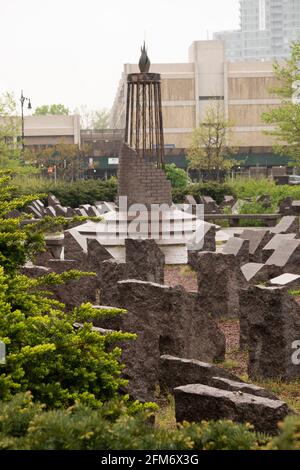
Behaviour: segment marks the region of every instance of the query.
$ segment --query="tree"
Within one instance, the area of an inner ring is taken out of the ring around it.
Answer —
[[[39,107],[36,108],[34,115],[68,115],[71,113],[70,112],[69,108],[68,108],[62,104],[53,104],[51,105],[43,105]]]
[[[17,145],[17,139],[21,133],[21,120],[17,116],[16,103],[13,96],[9,93],[4,93],[0,98],[0,164],[1,168],[10,168],[18,163],[21,155],[20,146]]]
[[[299,67],[300,59],[300,40],[292,44],[291,49],[291,55],[289,59],[285,61],[285,65],[281,65],[277,62],[273,63],[273,68],[275,76],[278,80],[278,86],[269,91],[281,98],[281,105],[263,114],[262,117],[264,122],[275,127],[265,132],[265,134],[273,136],[277,139],[278,144],[274,146],[274,151],[290,157],[295,164],[300,165],[300,107],[299,102],[300,80],[300,71]]]
[[[192,143],[188,150],[187,157],[189,161],[189,168],[198,170],[201,175],[208,179],[220,178],[221,173],[233,167],[236,163],[228,157],[235,153],[235,149],[231,144],[231,132],[232,124],[226,117],[223,105],[218,101],[212,101],[207,107],[204,118],[199,127],[195,129],[192,135]]]
[[[35,152],[29,151],[25,154],[29,161],[34,162],[37,167],[47,169],[51,168],[55,170],[56,178],[69,181],[73,181],[79,178],[81,169],[84,160],[90,151],[90,147],[86,144],[80,148],[78,144],[68,144],[63,141],[55,145],[44,148]]]
[[[110,113],[106,108],[94,111],[94,115],[92,121],[92,128],[98,130],[104,129],[108,129],[109,127],[109,121]]]
[[[110,112],[105,108],[97,110],[90,110],[86,105],[82,105],[78,108],[75,108],[74,113],[80,115],[82,129],[93,129],[98,130],[105,129],[109,128],[109,122]]]

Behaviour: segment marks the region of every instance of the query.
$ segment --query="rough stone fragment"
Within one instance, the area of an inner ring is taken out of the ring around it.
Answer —
[[[125,240],[126,262],[126,275],[128,279],[135,279],[162,284],[164,283],[164,273],[165,257],[155,240],[145,239],[131,239],[129,238]]]
[[[205,306],[207,312],[212,314],[217,317],[232,317],[238,315],[239,309],[239,291],[241,287],[245,285],[245,280],[242,274],[239,264],[234,255],[208,252],[198,253],[196,267],[197,274],[199,298],[201,303]]]
[[[213,379],[216,375],[233,381],[241,381],[238,377],[226,370],[209,363],[204,362],[194,359],[189,359],[176,357],[169,355],[162,355],[160,358],[159,373],[159,380],[162,393],[168,393],[173,394],[174,388],[192,383],[192,384],[196,383],[213,386]]]
[[[240,392],[271,399],[274,400],[278,400],[278,397],[274,394],[263,388],[253,384],[245,383],[244,382],[231,380],[223,377],[213,377],[210,385],[216,388],[221,388],[219,389],[235,392]]]
[[[274,265],[282,269],[282,272],[288,272],[294,274],[300,274],[300,242],[299,238],[294,240],[287,240],[280,242],[277,248],[274,252],[266,262],[266,265]]]
[[[274,435],[278,433],[278,423],[282,421],[290,412],[289,408],[284,402],[247,394],[222,390],[204,385],[191,384],[175,389],[175,405],[176,421],[181,422],[185,421],[194,422],[227,419],[241,423],[250,423],[255,427],[256,431]]]
[[[268,230],[252,230],[248,229],[244,230],[240,236],[241,239],[246,239],[250,241],[249,248],[249,261],[251,262],[262,263],[262,250],[267,243],[271,240],[272,236]]]
[[[60,202],[58,198],[52,194],[50,193],[48,196],[48,205],[54,207],[57,205],[60,205]]]
[[[300,307],[291,295],[283,288],[254,286],[241,291],[240,307],[240,344],[242,348],[246,348],[249,352],[248,374],[251,379],[255,378],[292,380],[300,377],[300,365],[296,364],[293,359],[295,351],[295,342],[300,340]]]
[[[295,233],[295,234],[299,232],[299,218],[294,216],[284,216],[276,226],[270,229],[271,233],[278,234],[286,234]]]
[[[137,334],[137,339],[131,342],[127,342],[123,345],[122,361],[125,365],[124,375],[129,379],[128,390],[133,397],[145,401],[153,400],[156,386],[159,381],[159,364],[161,355],[168,354],[185,357],[191,357],[205,361],[223,360],[225,352],[225,337],[214,320],[206,310],[202,308],[197,295],[186,292],[181,286],[173,288],[156,284],[139,281],[126,280],[118,282],[118,288],[109,304],[118,307],[126,309],[128,313],[117,319],[107,321],[95,325],[104,328],[127,331]]]
[[[240,265],[243,265],[249,262],[249,247],[250,243],[249,240],[239,238],[235,237],[231,237],[224,246],[222,252],[222,253],[227,254],[231,254],[235,256]]]

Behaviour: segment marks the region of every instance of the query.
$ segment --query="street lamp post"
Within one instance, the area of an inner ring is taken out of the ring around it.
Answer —
[[[28,105],[27,109],[32,109],[31,102],[29,98],[24,97],[23,92],[23,90],[21,90],[21,95],[20,99],[21,105],[21,111],[22,129],[22,151],[24,152],[25,147],[24,140],[24,105],[25,101],[28,101]]]

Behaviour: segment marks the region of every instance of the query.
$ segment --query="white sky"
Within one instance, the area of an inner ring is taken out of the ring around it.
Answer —
[[[239,24],[238,0],[65,0],[0,0],[0,48],[1,52],[0,83],[0,92],[11,91],[19,98],[21,88],[32,101],[33,108],[42,104],[62,103],[72,109],[81,105],[87,105],[90,109],[111,108],[124,63],[136,63],[139,58],[141,45],[145,35],[151,63],[170,62],[188,62],[188,46],[195,40],[206,39],[209,32],[211,38],[212,32],[227,29],[237,29]]]

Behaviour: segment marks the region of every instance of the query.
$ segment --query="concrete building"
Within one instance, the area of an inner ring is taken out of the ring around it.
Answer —
[[[66,116],[64,115],[48,115],[44,116],[24,116],[24,137],[25,145],[32,148],[45,146],[54,145],[64,141],[64,143],[77,144],[80,146],[81,142],[80,125],[80,115],[74,115]]]
[[[236,31],[225,31],[214,33],[214,40],[225,40],[227,59],[231,61],[250,60],[269,60],[285,58],[289,56],[291,42],[300,38],[300,0],[240,0],[240,30]]]
[[[192,132],[199,124],[211,99],[217,99],[222,101],[228,117],[234,123],[233,132],[234,144],[239,147],[241,158],[246,159],[252,154],[263,155],[263,159],[272,156],[273,139],[262,132],[269,128],[262,122],[261,114],[281,102],[274,96],[270,95],[269,90],[275,83],[272,66],[272,62],[249,61],[231,63],[225,59],[224,41],[196,41],[189,47],[189,62],[177,64],[153,64],[150,71],[162,73],[162,96],[165,142],[167,149],[185,149],[190,145]],[[111,128],[123,128],[125,123],[126,81],[127,73],[138,72],[138,65],[125,64],[123,73],[111,114]]]

